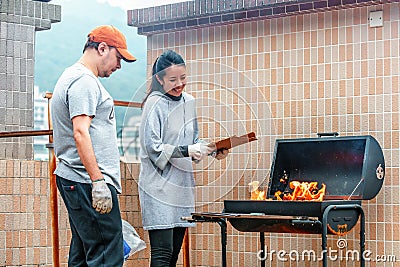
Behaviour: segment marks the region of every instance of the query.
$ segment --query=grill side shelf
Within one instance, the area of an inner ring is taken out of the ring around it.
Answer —
[[[222,213],[204,212],[201,212],[197,213],[192,213],[192,217],[181,218],[186,220],[189,219],[195,220],[202,219],[220,218],[229,219],[250,219],[271,220],[297,220],[318,221],[318,217],[298,216],[277,215],[273,215],[260,213],[248,213],[250,214],[242,213]]]

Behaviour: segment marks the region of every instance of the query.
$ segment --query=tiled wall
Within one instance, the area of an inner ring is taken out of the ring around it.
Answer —
[[[372,6],[350,7],[290,16],[154,34],[148,35],[148,72],[158,55],[167,49],[173,49],[182,54],[188,63],[189,83],[186,90],[198,98],[198,108],[203,138],[212,140],[231,135],[254,131],[260,139],[247,146],[233,150],[227,161],[221,162],[212,161],[197,167],[197,202],[199,211],[221,211],[223,199],[248,199],[247,183],[252,180],[264,180],[268,175],[275,138],[291,138],[316,137],[317,132],[339,132],[340,136],[369,134],[375,137],[383,148],[386,164],[386,176],[383,188],[375,199],[362,202],[366,216],[366,249],[371,250],[372,256],[393,255],[400,259],[399,210],[399,164],[400,160],[399,139],[399,104],[400,4],[395,2]],[[219,227],[215,224],[199,223],[191,232],[191,258],[193,266],[220,266],[220,252]],[[256,253],[259,249],[258,234],[241,233],[228,226],[228,266],[259,266]],[[266,241],[269,249],[280,250],[313,250],[320,252],[321,239],[320,235],[266,234]],[[368,24],[369,11],[383,10],[384,27],[371,28]],[[345,238],[348,250],[359,248],[358,224]],[[336,266],[358,266],[358,262],[342,260],[332,264]],[[300,262],[290,261],[291,266],[316,266],[316,262],[304,261]],[[333,249],[337,248],[338,236],[329,236],[328,245]],[[369,262],[366,266],[397,266],[392,263]],[[276,258],[272,266],[288,266],[288,262],[278,262]]]
[[[50,29],[51,23],[61,21],[61,7],[54,5],[37,1],[23,0],[2,0],[0,3],[0,132],[33,130],[33,98],[34,70],[35,32]],[[23,138],[14,138],[0,139],[0,158],[17,159],[33,159],[33,137],[25,137]]]
[[[48,212],[47,186],[45,177],[47,176],[45,162],[41,162],[27,161],[23,162],[15,160],[0,160],[0,201],[1,205],[0,212],[0,266],[27,266],[30,264],[51,263],[51,235],[49,231],[51,228]]]

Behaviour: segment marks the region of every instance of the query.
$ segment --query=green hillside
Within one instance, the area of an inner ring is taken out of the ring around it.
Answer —
[[[138,89],[145,90],[144,86],[146,79],[146,37],[137,34],[137,29],[127,25],[127,14],[122,9],[105,4],[100,4],[95,0],[87,0],[83,1],[75,0],[53,1],[49,3],[61,5],[62,18],[61,22],[53,24],[51,30],[36,32],[35,61],[35,78],[34,83],[39,87],[42,92],[47,91],[51,93],[58,78],[65,68],[75,63],[81,55],[87,34],[95,27],[104,24],[110,24],[115,26],[123,32],[127,38],[128,48],[137,59],[137,61],[133,63],[122,62],[122,68],[113,74],[108,78],[101,79],[103,84],[115,100],[131,101]],[[117,125],[123,124],[123,118],[126,108],[116,108]]]

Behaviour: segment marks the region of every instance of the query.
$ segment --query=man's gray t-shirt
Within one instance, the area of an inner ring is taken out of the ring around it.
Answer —
[[[59,161],[55,170],[55,174],[65,179],[82,183],[91,183],[90,177],[82,163],[77,151],[76,144],[73,135],[73,129],[72,118],[79,115],[85,115],[93,117],[89,130],[92,144],[98,165],[107,183],[114,185],[118,192],[121,193],[121,184],[119,154],[117,144],[113,99],[93,73],[81,64],[77,63],[66,69],[59,79],[54,90],[51,102],[51,116],[53,127],[54,148],[55,154]]]

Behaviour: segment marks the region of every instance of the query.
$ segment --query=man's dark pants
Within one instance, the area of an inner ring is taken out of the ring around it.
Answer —
[[[112,186],[108,185],[112,194],[113,207],[110,213],[106,214],[99,214],[92,206],[91,184],[86,184],[70,181],[56,175],[57,186],[68,211],[71,231],[72,235],[69,254],[68,266],[79,267],[117,267],[123,265],[123,246],[122,225],[116,189]]]

